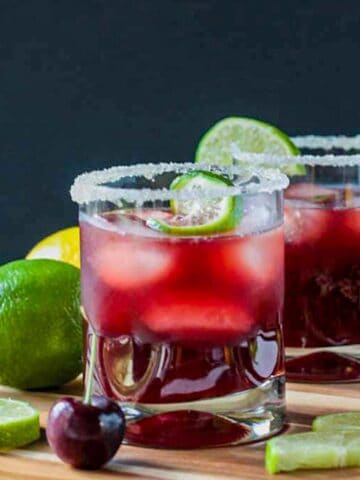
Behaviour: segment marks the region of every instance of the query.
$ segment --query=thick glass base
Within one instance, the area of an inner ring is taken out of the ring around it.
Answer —
[[[286,348],[286,374],[287,380],[294,382],[323,383],[336,382],[334,383],[355,382],[360,381],[360,345],[348,345],[346,346],[341,346],[314,348]]]
[[[264,439],[279,432],[283,428],[285,415],[285,380],[282,375],[268,380],[258,387],[237,393],[215,398],[190,402],[167,404],[120,403],[125,413],[127,425],[126,441],[131,444],[149,447],[168,448],[201,448],[243,444]]]
[[[247,443],[263,439],[277,433],[283,428],[285,413],[285,379],[282,352],[276,330],[258,334],[255,338],[235,347],[188,348],[171,344],[145,345],[127,336],[116,340],[99,337],[93,380],[93,393],[107,396],[120,403],[127,419],[126,442],[136,445],[164,448],[202,448]],[[90,349],[88,340],[85,344],[88,361]]]

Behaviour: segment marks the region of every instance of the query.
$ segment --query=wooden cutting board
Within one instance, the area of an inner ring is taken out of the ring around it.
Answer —
[[[329,470],[312,472],[304,471],[291,474],[282,474],[278,477],[267,475],[264,469],[264,444],[188,451],[160,450],[123,446],[119,451],[116,458],[103,470],[95,472],[87,472],[75,470],[61,463],[48,447],[43,433],[42,440],[28,447],[0,455],[0,479],[13,480],[41,480],[45,479],[62,480],[83,479],[106,480],[110,478],[117,478],[123,480],[163,480],[192,480],[275,479],[284,480],[298,478],[323,480],[324,479],[360,479],[360,469]],[[360,384],[334,385],[317,385],[289,384],[287,392],[289,431],[294,432],[304,431],[309,429],[314,416],[331,412],[360,410]],[[45,428],[48,408],[55,399],[66,394],[81,395],[81,385],[79,380],[56,392],[24,392],[0,386],[0,396],[27,400],[41,411],[41,425]]]

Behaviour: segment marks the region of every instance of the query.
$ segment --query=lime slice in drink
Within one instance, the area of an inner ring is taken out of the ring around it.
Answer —
[[[307,432],[303,433],[283,436],[274,438],[268,441],[266,446],[265,465],[268,472],[273,474],[283,471],[290,471],[300,469],[324,469],[360,466],[360,434],[339,432],[334,433],[326,432]]]
[[[39,412],[25,402],[9,399],[0,398],[0,450],[7,450],[25,445],[34,441],[40,437],[40,433]]]
[[[146,223],[151,228],[171,234],[184,236],[201,235],[209,234],[231,230],[239,224],[242,214],[242,200],[240,196],[230,196],[222,198],[189,200],[184,200],[180,201],[174,200],[170,202],[173,215],[166,219],[161,219],[152,217],[148,219]],[[185,189],[188,190],[198,189],[225,188],[233,185],[229,180],[215,173],[200,170],[196,170],[177,177],[172,183],[170,189],[175,190]]]
[[[200,141],[196,151],[195,162],[212,164],[217,165],[231,165],[233,162],[233,157],[231,153],[231,145],[235,145],[239,151],[254,153],[266,153],[276,155],[298,155],[300,152],[287,135],[275,127],[266,123],[254,119],[239,117],[229,117],[219,121],[207,131]],[[303,165],[296,164],[292,164],[282,168],[283,172],[290,176],[295,175],[303,175],[307,172]]]
[[[358,432],[360,435],[360,412],[347,412],[343,413],[339,413],[320,416],[315,419],[312,425],[313,431],[321,432],[326,431],[336,432],[340,431],[347,432]]]

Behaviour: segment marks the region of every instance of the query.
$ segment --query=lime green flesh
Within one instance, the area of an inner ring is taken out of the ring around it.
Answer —
[[[232,144],[235,144],[240,151],[252,153],[266,153],[276,155],[298,155],[300,152],[287,135],[275,127],[264,122],[253,119],[238,117],[230,117],[221,120],[208,130],[199,142],[195,157],[195,162],[218,165],[230,165],[234,162],[230,149]],[[307,172],[303,165],[293,164],[282,168],[283,172],[289,175],[303,175]]]
[[[225,198],[182,201],[171,200],[170,204],[174,217],[173,222],[151,218],[147,220],[147,225],[154,229],[173,235],[186,236],[207,235],[234,229],[239,223],[241,218],[243,209],[242,198],[239,196],[230,196]],[[205,190],[213,188],[221,189],[233,185],[229,180],[215,173],[197,170],[185,174],[175,179],[171,185],[171,190],[176,190],[185,189],[192,190],[201,188]]]
[[[327,432],[309,432],[300,434],[286,435],[269,440],[266,445],[265,464],[267,471],[272,474],[284,471],[291,471],[299,469],[325,469],[360,466],[360,433],[340,432],[333,433]]]
[[[35,259],[33,260],[20,260],[9,263],[0,267],[0,383],[22,389],[29,389],[59,386],[75,378],[82,371],[82,319],[80,311],[80,269],[66,263],[54,260]]]
[[[14,448],[20,447],[35,441],[40,437],[40,433],[39,412],[33,408],[27,403],[15,400],[0,398],[0,451],[8,450]]]
[[[332,432],[336,431],[351,432],[358,432],[360,435],[360,412],[347,412],[343,413],[331,414],[317,417],[314,421],[312,427],[313,431],[321,432],[324,431],[328,431]]]

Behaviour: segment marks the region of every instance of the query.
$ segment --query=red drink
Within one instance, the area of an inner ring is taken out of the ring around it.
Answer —
[[[144,224],[147,216],[168,216],[167,210],[142,209],[129,213],[112,212],[96,216],[81,215],[82,299],[87,318],[100,337],[96,364],[95,391],[122,402],[129,418],[126,437],[131,443],[178,448],[232,444],[257,439],[256,433],[248,427],[246,421],[266,427],[269,433],[281,429],[283,415],[284,379],[281,321],[283,290],[283,232],[279,222],[263,230],[244,235],[236,231],[226,234],[203,237],[180,238],[156,233]],[[275,425],[271,411],[280,413]],[[135,403],[136,409],[131,417],[131,407]]]
[[[208,166],[162,163],[113,168],[80,175],[71,189],[72,198],[80,204],[82,302],[88,326],[85,339],[86,361],[86,397],[93,391],[119,401],[126,418],[126,440],[134,444],[175,448],[190,448],[245,443],[269,437],[283,428],[285,413],[285,384],[282,324],[284,260],[283,211],[282,190],[288,186],[288,179],[281,173],[270,169]]]
[[[291,186],[286,193],[285,222],[286,246],[286,286],[284,328],[287,351],[293,358],[287,362],[287,375],[290,380],[329,381],[348,381],[360,378],[360,362],[356,359],[360,353],[360,213],[358,192],[345,188],[331,188],[308,184],[300,184]]]

